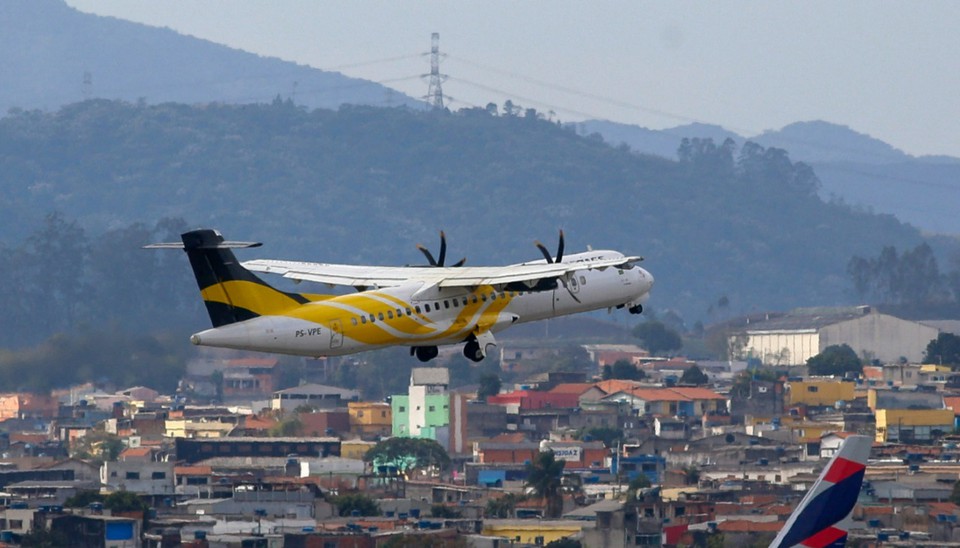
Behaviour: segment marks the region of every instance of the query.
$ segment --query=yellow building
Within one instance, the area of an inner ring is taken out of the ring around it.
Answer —
[[[586,524],[592,527],[592,523],[576,520],[558,520],[496,519],[483,521],[482,535],[500,537],[504,537],[518,544],[543,546],[553,541],[571,536],[580,533]]]
[[[804,381],[790,381],[789,386],[789,394],[788,405],[827,406],[833,406],[839,401],[851,402],[855,397],[855,383],[842,381],[837,379],[812,379]]]
[[[906,443],[931,441],[945,434],[953,431],[954,413],[953,409],[877,409],[876,414],[876,442],[899,442]]]
[[[348,409],[350,429],[353,434],[363,437],[384,436],[390,436],[392,432],[392,413],[390,404],[382,402],[348,402]]]
[[[371,442],[359,440],[346,440],[341,442],[341,456],[342,458],[362,460],[367,451],[375,446],[377,442]]]

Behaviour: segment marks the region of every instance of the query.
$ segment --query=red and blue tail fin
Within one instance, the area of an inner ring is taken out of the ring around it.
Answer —
[[[873,439],[867,436],[850,436],[844,440],[837,453],[829,462],[811,489],[804,497],[770,546],[774,548],[806,547],[811,548],[843,547],[847,537],[846,523],[858,499]]]

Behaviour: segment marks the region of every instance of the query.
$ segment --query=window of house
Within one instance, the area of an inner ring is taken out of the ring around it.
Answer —
[[[125,479],[130,480],[139,480],[140,476],[139,472],[135,471],[127,471],[125,474]]]
[[[398,409],[399,413],[400,411],[401,413],[406,411],[405,406],[399,406]]]
[[[818,392],[818,387],[816,386],[808,386],[807,389],[807,391],[811,393],[815,393]]]
[[[434,412],[435,410],[435,406],[431,405],[428,410],[431,412]]]
[[[151,475],[151,479],[156,480],[165,479],[166,475],[164,471],[153,471]]]
[[[362,418],[364,416],[364,412],[362,410],[358,410],[357,415],[358,418]]]

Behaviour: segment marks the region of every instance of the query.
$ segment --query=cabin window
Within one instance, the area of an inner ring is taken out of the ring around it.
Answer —
[[[459,307],[459,300],[457,299],[452,299],[452,303],[455,308],[458,307]]]
[[[374,314],[370,314],[369,316],[371,323],[375,323],[376,319],[375,315]]]
[[[416,305],[414,309],[415,310],[417,314],[421,314],[421,309],[419,305]],[[427,312],[429,312],[429,308],[428,307]],[[427,306],[429,306],[428,304]]]
[[[440,309],[440,304],[439,302],[435,302],[434,305],[434,309],[437,311],[441,310]]]
[[[494,301],[497,299],[497,295],[496,292],[492,292],[490,296],[491,300]]]
[[[501,291],[499,295],[501,299],[505,298],[507,296],[502,292]]]
[[[360,320],[362,324],[366,324],[367,323],[367,319],[366,316],[362,316],[361,315]]]
[[[472,302],[473,304],[477,304],[478,303],[478,299],[475,293],[472,297]]]
[[[443,303],[444,303],[444,307],[445,309],[449,309],[450,307],[449,301],[448,300],[444,300]]]
[[[352,317],[351,320],[352,325],[356,326],[358,323],[356,317]]]
[[[462,303],[465,307],[468,303],[468,299],[467,297],[463,297],[462,302]]]
[[[480,296],[482,301],[485,302],[487,301],[487,297],[486,294],[481,294],[481,296]]]
[[[408,316],[412,314],[412,312],[410,308],[408,307],[406,308],[405,309],[406,313]],[[419,309],[418,312],[419,314]]]
[[[398,318],[403,316],[403,312],[400,308],[396,309],[396,313]]]
[[[377,314],[378,319],[382,321],[384,320],[384,314],[381,312]]]
[[[585,276],[582,275],[579,277],[581,285],[585,285],[586,284],[586,280]]]
[[[393,311],[392,310],[388,310],[390,311],[387,311],[387,315],[389,319],[393,319],[394,317]]]

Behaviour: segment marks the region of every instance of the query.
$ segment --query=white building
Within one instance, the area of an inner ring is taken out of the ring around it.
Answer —
[[[927,345],[942,332],[960,333],[960,321],[918,321],[906,320],[882,313],[868,306],[859,307],[798,309],[782,316],[748,324],[729,338],[730,348],[738,352],[738,358],[757,358],[767,365],[802,365],[829,346],[847,344],[862,358],[889,363],[898,362],[902,358],[914,363],[922,362]]]

